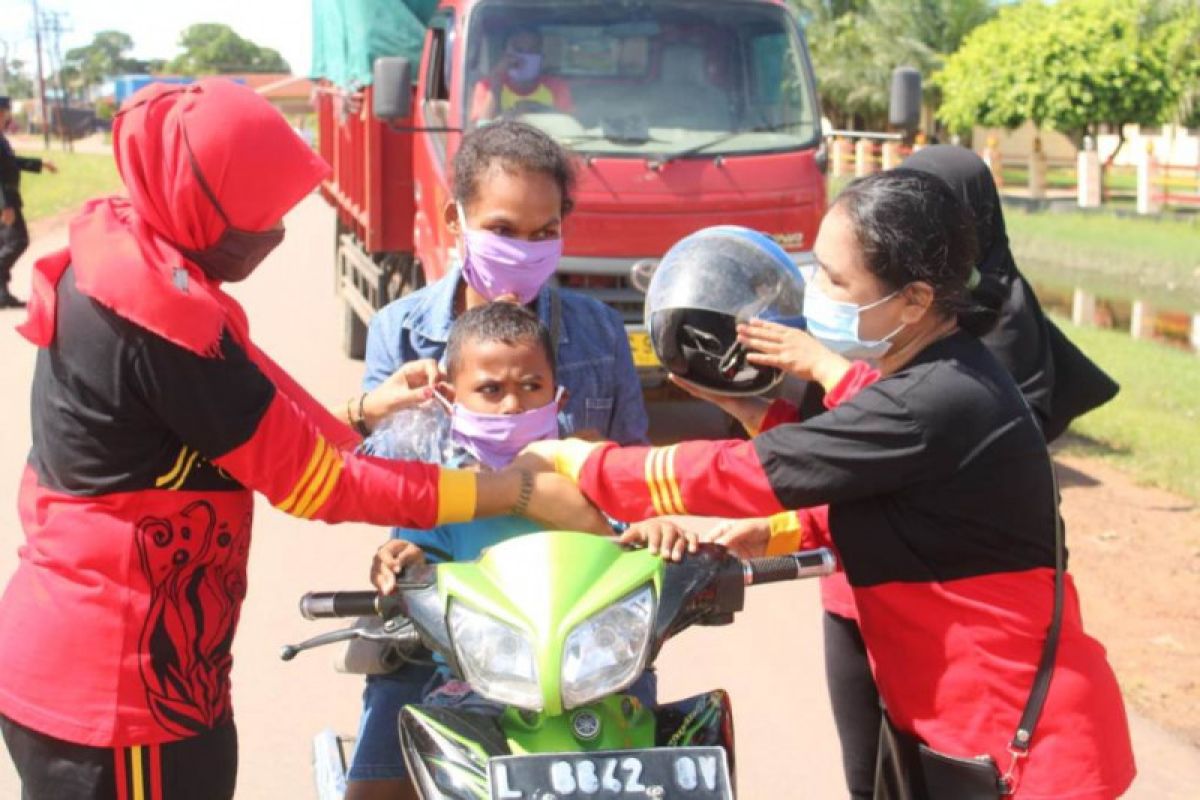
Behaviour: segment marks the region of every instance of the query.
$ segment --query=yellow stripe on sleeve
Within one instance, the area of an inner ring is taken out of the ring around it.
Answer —
[[[302,504],[297,512],[297,516],[307,519],[311,519],[318,509],[322,506],[332,493],[344,467],[344,463],[339,453],[331,447],[328,458],[329,466],[328,473],[323,482],[315,478],[311,486],[316,487],[320,485],[319,489],[308,504]]]
[[[436,525],[470,521],[475,515],[477,500],[477,474],[464,470],[440,469],[438,483],[437,514]]]
[[[653,506],[657,515],[661,516],[668,513],[664,511],[657,478],[657,465],[661,452],[660,448],[651,448],[647,454],[645,464],[645,477]]]
[[[287,513],[291,513],[293,507],[310,480],[324,456],[325,452],[329,447],[323,437],[318,437],[314,450],[304,471],[297,481],[288,497],[276,507]]]
[[[334,461],[341,461],[333,447],[326,447],[319,466],[314,476],[309,482],[296,505],[291,513],[295,516],[305,518],[313,500],[323,485],[326,478],[333,466]]]
[[[679,515],[686,515],[687,511],[682,499],[681,492],[676,478],[675,467],[675,462],[678,446],[674,445],[668,448],[664,454],[666,474],[665,478],[666,488],[669,492],[670,504],[674,509],[672,513]]]
[[[190,454],[185,466],[174,483],[168,489],[173,491],[177,490],[183,485],[193,468],[199,456],[199,452],[193,450]]]
[[[161,487],[173,481],[178,474],[186,458],[189,448],[186,445],[182,446],[175,462],[171,470],[163,475],[159,476],[155,481],[156,487]]]
[[[794,511],[785,511],[769,517],[770,535],[766,551],[767,556],[787,554],[797,551],[800,547],[803,532],[802,527],[798,514]]]

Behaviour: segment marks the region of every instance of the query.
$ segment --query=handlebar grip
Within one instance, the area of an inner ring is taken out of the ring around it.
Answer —
[[[830,548],[819,548],[785,555],[749,559],[744,562],[744,572],[746,585],[754,585],[828,575],[836,570],[836,560]]]
[[[306,619],[313,620],[322,618],[367,616],[374,615],[384,616],[389,598],[381,597],[376,591],[335,591],[331,592],[309,592],[301,597],[299,605],[301,615]]]

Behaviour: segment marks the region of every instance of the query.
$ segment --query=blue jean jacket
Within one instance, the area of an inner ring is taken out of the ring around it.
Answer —
[[[596,300],[568,289],[560,289],[561,321],[557,344],[558,383],[570,393],[559,423],[562,436],[581,431],[597,431],[603,438],[625,445],[646,443],[648,423],[639,380],[619,314]],[[369,325],[363,390],[371,390],[392,375],[403,363],[429,357],[442,361],[453,319],[454,300],[462,273],[454,268],[438,281],[389,304],[376,314]],[[536,301],[536,311],[546,326],[551,327],[551,289],[544,285]]]

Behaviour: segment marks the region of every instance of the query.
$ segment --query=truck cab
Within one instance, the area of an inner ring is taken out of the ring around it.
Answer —
[[[443,222],[443,208],[451,197],[450,165],[464,132],[506,116],[541,128],[579,156],[576,206],[564,227],[565,249],[557,277],[560,284],[591,295],[617,309],[625,318],[638,367],[653,375],[657,364],[641,327],[643,296],[629,278],[634,265],[649,266],[678,239],[714,223],[743,225],[772,235],[799,263],[806,260],[825,208],[824,154],[815,86],[801,28],[788,6],[776,0],[633,0],[626,2],[539,0],[444,0],[429,12],[420,54],[374,53],[371,85],[357,89],[358,101],[347,104],[345,90],[328,81],[321,95],[320,148],[336,172],[324,191],[339,211],[339,286],[347,301],[348,351],[360,355],[363,325],[375,307],[444,275],[455,259],[453,238]]]

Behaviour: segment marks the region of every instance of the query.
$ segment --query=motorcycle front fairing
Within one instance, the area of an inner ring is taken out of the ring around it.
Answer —
[[[724,748],[732,777],[733,745],[732,709],[727,693],[717,690],[648,709],[632,694],[617,692],[576,708],[523,709],[497,703],[494,712],[481,712],[476,704],[461,708],[433,705],[409,706],[402,711],[399,722],[405,762],[425,797],[492,798],[489,771],[492,760],[514,755],[607,753],[664,748],[719,746]],[[635,570],[644,577],[626,576],[610,593],[610,599],[649,578],[655,587],[655,613],[644,663],[651,664],[665,641],[693,624],[725,624],[743,607],[744,587],[740,562],[716,546],[704,546],[681,563],[658,563],[656,575]],[[462,565],[439,567],[439,592],[406,593],[405,604],[408,615],[451,661],[451,670],[461,676],[446,622],[447,608],[467,582],[500,578],[486,567],[481,575]],[[562,550],[555,551],[556,576],[559,583],[578,570],[575,584],[596,587],[600,573],[588,568],[580,556],[602,544],[591,537],[569,533],[569,541],[559,539],[558,547],[583,546],[572,559]],[[545,631],[557,630],[559,644],[580,618],[576,613],[568,625],[542,627]],[[645,551],[602,557],[604,561],[634,556],[634,563],[644,563]],[[541,571],[523,569],[524,591],[538,594],[527,576]],[[492,559],[488,564],[514,564],[509,559]],[[594,614],[604,604],[592,602],[590,612]],[[518,550],[506,542],[507,555]],[[478,589],[464,594],[481,597]],[[529,604],[517,606],[528,614]],[[559,658],[546,660],[558,667]],[[558,680],[548,689],[558,691]]]
[[[726,751],[731,779],[734,775],[733,710],[727,692],[716,690],[659,706],[652,711],[643,707],[633,695],[615,695],[589,706],[558,717],[544,717],[512,709],[496,714],[429,705],[409,706],[402,710],[399,721],[404,760],[423,797],[453,800],[486,800],[493,796],[488,767],[494,758],[533,753],[610,753],[614,751],[705,746],[720,746]]]

